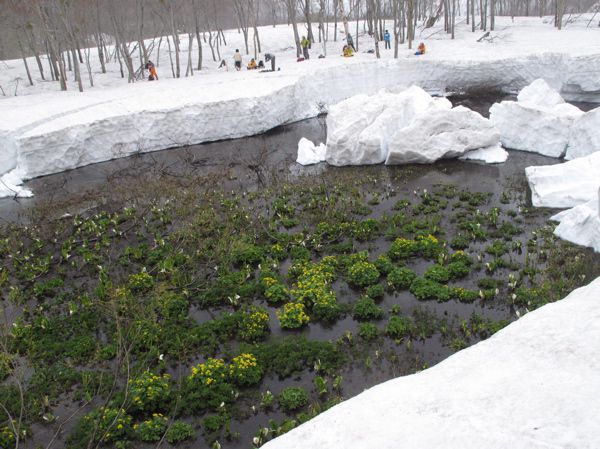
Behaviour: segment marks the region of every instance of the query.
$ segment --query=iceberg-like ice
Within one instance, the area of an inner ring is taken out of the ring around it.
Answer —
[[[600,252],[600,215],[599,198],[597,197],[587,202],[555,215],[551,219],[560,223],[555,229],[554,234],[563,239],[576,244],[592,248],[597,252]]]
[[[317,146],[311,141],[303,137],[298,144],[298,154],[296,162],[302,165],[310,165],[319,163],[325,161],[325,156],[326,148],[323,143]]]
[[[560,164],[547,166],[534,166],[526,168],[526,174],[532,193],[532,204],[537,207],[553,207],[560,208],[573,207],[587,202],[597,197],[597,193],[600,186],[600,152],[596,152],[588,156]]]
[[[394,133],[390,142],[388,155],[385,164],[390,165],[412,163],[431,163],[443,158],[459,157],[468,151],[489,147],[498,144],[500,135],[490,122],[479,114],[464,107],[460,106],[451,109],[434,107],[419,115],[412,121],[410,125],[399,130]]]
[[[326,161],[333,166],[379,164],[432,163],[441,158],[462,156],[467,151],[498,145],[499,134],[489,121],[479,114],[464,107],[453,108],[447,99],[435,99],[419,87],[413,86],[398,94],[382,92],[372,96],[358,95],[331,107],[327,120],[328,131]]]
[[[572,125],[569,139],[569,143],[565,157],[568,160],[586,156],[592,153],[600,150],[600,108],[596,108],[586,113],[577,119]]]
[[[565,154],[569,141],[572,126],[575,120],[585,113],[576,107],[565,102],[558,92],[554,90],[542,79],[537,79],[521,91],[517,102],[511,101],[504,101],[493,105],[490,110],[490,121],[500,130],[502,146],[512,149],[533,152],[552,157],[561,157]]]
[[[7,197],[14,197],[25,198],[33,196],[33,193],[29,190],[22,187],[23,180],[22,179],[22,174],[19,169],[13,169],[13,170],[0,176],[0,198]]]

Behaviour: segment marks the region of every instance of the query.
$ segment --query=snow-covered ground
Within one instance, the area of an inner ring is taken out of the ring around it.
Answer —
[[[352,58],[340,57],[344,37],[341,33],[337,42],[328,42],[326,59],[318,59],[317,54],[324,53],[322,45],[314,44],[310,61],[296,62],[291,28],[284,26],[260,28],[263,51],[275,53],[280,71],[269,73],[217,69],[217,63],[208,61],[204,70],[192,78],[171,79],[166,49],[161,50],[158,82],[141,81],[131,86],[119,77],[117,64],[112,62],[106,75],[94,73],[95,87],[81,94],[75,91],[75,84],[71,82],[69,92],[59,92],[57,83],[37,81],[34,87],[24,87],[24,71],[21,61],[7,61],[0,64],[0,84],[9,95],[13,92],[16,78],[21,78],[17,97],[7,97],[0,101],[0,153],[0,176],[17,166],[24,179],[40,176],[135,153],[209,141],[257,134],[279,125],[315,116],[332,105],[359,93],[372,94],[383,88],[397,92],[415,83],[432,93],[471,89],[516,91],[537,78],[543,78],[567,98],[600,100],[600,29],[586,26],[589,18],[584,16],[558,33],[548,18],[497,18],[497,31],[491,33],[491,40],[477,41],[482,32],[471,33],[467,25],[459,21],[456,40],[451,40],[439,27],[418,31],[417,41],[425,41],[429,53],[418,57],[402,45],[399,59],[393,59],[393,50],[382,50],[383,58],[379,60],[364,51],[374,46],[366,37],[359,38],[359,53]],[[230,64],[234,48],[243,48],[240,35],[231,31],[226,33],[229,45],[221,51]],[[36,75],[33,59],[30,65]],[[205,48],[205,58],[211,53]]]
[[[591,449],[600,447],[600,427],[597,420],[600,415],[600,353],[600,277],[587,286],[576,290],[563,300],[543,307],[526,315],[502,330],[489,339],[457,353],[434,367],[413,375],[394,379],[379,385],[325,412],[294,430],[266,444],[264,449],[355,449],[438,448],[453,449],[510,448],[537,449],[566,448]]]

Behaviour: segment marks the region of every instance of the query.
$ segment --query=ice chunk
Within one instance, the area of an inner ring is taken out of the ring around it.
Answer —
[[[600,152],[596,152],[591,155],[560,164],[547,166],[534,166],[526,168],[526,174],[532,193],[532,202],[535,207],[573,207],[587,202],[597,197],[597,193],[600,186]]]
[[[393,94],[382,91],[372,96],[358,95],[340,103],[331,108],[327,120],[328,135],[327,142],[327,162],[332,165],[359,165],[378,164],[384,162],[387,156],[389,141],[392,135],[397,129],[407,126],[418,115],[433,107],[447,110],[449,102],[436,101],[420,87],[414,86],[398,94]]]
[[[529,85],[522,89],[517,98],[519,103],[528,103],[543,108],[551,108],[557,105],[565,103],[565,102],[561,95],[555,90],[549,86],[545,80],[540,78],[535,80]]]
[[[586,113],[577,119],[572,125],[570,134],[569,143],[565,158],[571,160],[576,158],[583,157],[600,150],[600,107]]]
[[[499,144],[496,145],[471,151],[467,152],[462,156],[458,159],[465,160],[472,160],[479,161],[491,164],[500,163],[504,163],[508,158],[508,152]]]
[[[389,147],[389,151],[385,164],[390,165],[412,163],[431,163],[443,158],[458,157],[471,150],[497,145],[499,141],[499,134],[489,121],[476,112],[460,106],[453,109],[430,108],[427,112],[419,115],[408,126],[398,130],[393,135]]]
[[[318,147],[311,141],[303,137],[298,144],[298,154],[296,162],[302,165],[310,165],[319,163],[325,161],[325,157],[326,147],[322,142]]]
[[[360,94],[331,108],[328,118],[328,134],[326,160],[331,165],[355,165],[376,164],[384,162],[388,164],[413,163],[429,163],[444,157],[458,157],[467,151],[498,144],[499,134],[486,119],[474,112],[462,107],[452,109],[451,103],[446,99],[435,99],[416,85],[398,94],[382,92],[369,97]]]
[[[556,236],[576,244],[592,248],[597,252],[600,252],[600,225],[599,198],[594,198],[588,202],[562,212],[550,218],[559,223],[554,232]]]
[[[21,186],[23,182],[22,177],[23,177],[21,171],[18,169],[14,169],[0,177],[0,198],[7,197],[16,197],[25,198],[33,196],[33,193],[29,190]]]
[[[502,146],[512,149],[533,152],[552,157],[562,157],[567,149],[572,125],[575,119],[584,114],[577,107],[565,103],[559,93],[550,88],[544,80],[538,79],[522,90],[518,97],[518,102],[506,101],[494,104],[490,110],[490,121],[500,130]]]

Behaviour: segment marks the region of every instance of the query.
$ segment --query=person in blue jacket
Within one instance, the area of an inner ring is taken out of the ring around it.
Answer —
[[[385,30],[384,36],[385,48],[386,49],[391,49],[391,38],[390,34],[388,30]]]

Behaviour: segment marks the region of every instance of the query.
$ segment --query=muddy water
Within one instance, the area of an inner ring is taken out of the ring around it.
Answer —
[[[316,183],[322,177],[336,176],[360,179],[368,177],[374,179],[385,193],[371,209],[371,217],[377,218],[389,212],[399,198],[411,198],[417,190],[430,189],[439,184],[452,184],[463,190],[489,192],[494,195],[493,204],[505,210],[529,203],[524,168],[531,165],[557,164],[558,160],[534,154],[511,151],[507,163],[495,165],[449,160],[426,166],[388,167],[384,166],[335,168],[324,165],[301,167],[295,161],[298,140],[303,136],[317,142],[326,141],[325,116],[281,127],[259,136],[155,152],[107,162],[33,180],[26,184],[37,194],[31,199],[18,200],[0,199],[0,216],[3,220],[30,223],[95,208],[135,200],[135,190],[149,178],[174,179],[191,186],[208,175],[215,187],[236,190],[262,189],[273,177],[294,178],[304,176],[314,177]],[[440,362],[454,351],[442,344],[438,334],[430,338],[407,345],[381,340],[368,349],[352,354],[354,363],[343,372],[343,398],[349,398],[372,386],[397,376],[409,374]],[[387,293],[379,305],[386,311],[398,305],[406,316],[419,309],[451,323],[468,318],[474,313],[496,320],[513,320],[516,316],[510,307],[487,303],[463,304],[453,301],[446,303],[418,302],[409,292]],[[266,426],[269,419],[280,421],[286,417],[279,411],[250,413],[252,404],[258,407],[258,398],[247,398],[248,419],[232,422],[232,432],[239,432],[240,439],[223,443],[223,447],[247,448],[259,427]],[[331,327],[312,322],[303,332],[308,338],[318,340],[335,340],[347,337],[347,332],[357,335],[358,323],[348,316]],[[270,390],[276,394],[287,386],[302,386],[312,392],[315,373],[284,380],[269,378],[264,380],[261,391]],[[46,446],[56,430],[36,423],[33,438],[26,443],[27,447]],[[495,99],[480,101],[469,98],[456,98],[455,103],[464,104],[485,114]],[[334,286],[341,303],[351,303],[360,295],[341,283]],[[528,230],[544,224],[550,215],[550,211],[541,211],[522,226]],[[72,413],[83,414],[87,409],[77,412],[78,405],[66,400],[56,411],[64,417]],[[287,335],[279,328],[273,308],[269,308],[273,338]],[[190,315],[200,323],[215,317],[205,311],[191,310]],[[501,192],[512,192],[511,204],[501,205],[497,200]],[[199,430],[197,442],[179,447],[207,447]],[[460,284],[474,290],[477,279],[472,275]],[[379,245],[371,243],[362,249],[368,249],[373,257],[380,253]],[[418,263],[410,267],[421,275],[429,263]],[[54,447],[62,446],[65,442],[59,437]],[[201,425],[200,417],[191,423]],[[383,330],[383,320],[376,325]],[[65,426],[66,435],[71,426]],[[173,367],[173,375],[179,370]]]

